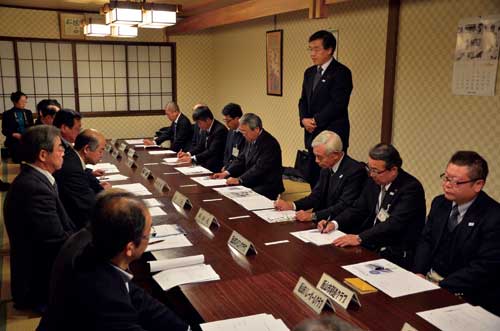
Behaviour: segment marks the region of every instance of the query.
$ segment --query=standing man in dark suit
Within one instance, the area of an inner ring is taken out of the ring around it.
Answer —
[[[80,132],[82,124],[81,122],[82,116],[73,110],[67,109],[62,109],[55,114],[54,125],[61,130],[62,141],[65,149],[64,162],[62,168],[53,174],[57,182],[60,196],[66,210],[76,226],[79,229],[85,226],[89,219],[91,211],[95,203],[96,195],[89,182],[88,176],[85,171],[85,165],[78,153],[72,145],[75,141]]]
[[[178,105],[174,102],[169,102],[165,107],[164,111],[166,116],[172,123],[169,130],[166,131],[157,137],[154,142],[148,139],[144,140],[145,145],[153,145],[155,144],[160,145],[167,140],[171,140],[170,149],[176,152],[189,150],[191,146],[191,141],[193,133],[192,125],[187,117],[181,113]]]
[[[361,192],[367,177],[364,165],[346,155],[342,150],[343,145],[340,137],[336,133],[326,130],[320,133],[312,142],[313,151],[316,157],[316,161],[322,169],[319,180],[309,196],[307,196],[294,202],[288,202],[284,200],[278,200],[274,203],[277,210],[296,210],[296,219],[299,221],[311,221],[316,222],[329,217],[334,218],[345,209],[353,205]],[[313,207],[313,212],[307,211]]]
[[[227,178],[227,185],[242,185],[251,188],[256,192],[274,200],[278,195],[284,191],[282,179],[282,174],[283,170],[282,165],[281,149],[277,140],[263,128],[261,119],[256,114],[250,113],[246,113],[241,117],[239,129],[246,141],[244,149],[225,171],[213,175],[212,178]]]
[[[470,151],[459,151],[452,156],[447,166],[445,173],[441,175],[443,190],[444,194],[436,197],[433,201],[427,221],[417,248],[415,260],[414,271],[422,276],[455,294],[462,296],[473,305],[480,305],[494,313],[500,316],[500,205],[483,191],[488,172],[488,164],[478,153]]]
[[[140,258],[148,245],[152,224],[152,218],[147,208],[141,200],[122,190],[110,189],[99,195],[89,228],[83,229],[70,238],[64,246],[55,263],[52,276],[49,308],[38,327],[37,331],[61,331],[65,330],[84,331],[91,330],[100,331],[139,330],[160,331],[187,331],[189,326],[164,305],[153,298],[133,282],[129,267],[130,263]]]
[[[319,178],[320,169],[316,163],[311,144],[314,137],[324,130],[330,130],[337,133],[341,137],[344,153],[348,150],[350,126],[348,115],[348,107],[350,96],[353,86],[351,72],[346,66],[336,61],[333,57],[336,46],[336,40],[332,33],[322,30],[314,33],[309,39],[309,49],[314,65],[305,70],[299,107],[300,124],[304,129],[305,146],[309,152],[309,169],[308,180],[312,189]]]
[[[224,153],[224,158],[222,171],[228,168],[232,161],[237,158],[240,152],[244,148],[245,140],[241,133],[238,129],[239,125],[239,119],[242,117],[243,113],[240,105],[233,103],[229,103],[224,107],[222,111],[223,119],[227,126],[229,130],[227,136]]]
[[[21,173],[15,178],[10,190],[7,194],[4,206],[4,219],[10,243],[11,290],[15,309],[32,309],[38,312],[43,311],[47,303],[50,273],[53,263],[60,248],[75,229],[60,200],[54,178],[52,174],[62,166],[63,162],[64,149],[59,134],[59,130],[54,127],[45,125],[40,125],[28,129],[22,138],[22,156],[25,163],[21,165]]]
[[[178,153],[179,162],[194,162],[214,172],[219,171],[222,167],[225,143],[227,135],[227,129],[219,121],[215,120],[211,110],[206,106],[200,106],[193,111],[193,119],[200,129],[200,137],[197,144],[192,146],[188,153],[182,151]]]
[[[319,229],[328,232],[332,230],[338,230],[352,234],[345,235],[333,241],[333,245],[342,247],[362,245],[369,249],[376,250],[383,257],[405,268],[410,268],[413,262],[416,244],[425,222],[425,197],[423,188],[420,182],[401,168],[402,160],[398,151],[392,145],[378,144],[370,150],[367,168],[371,178],[365,185],[358,199],[352,207],[346,209],[331,220],[322,220],[318,225]]]

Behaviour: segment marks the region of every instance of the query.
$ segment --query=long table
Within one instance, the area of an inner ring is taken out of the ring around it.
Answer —
[[[126,166],[128,157],[125,152],[120,152],[122,159],[115,159],[107,152],[102,161],[114,163],[123,175],[128,176],[128,180],[112,184],[141,183],[154,194],[145,198],[155,197],[162,202],[167,215],[153,218],[153,224],[180,224],[194,246],[170,249],[166,252],[170,258],[204,254],[207,261],[221,277],[220,281],[183,285],[165,292],[153,281],[145,262],[152,259],[151,254],[145,254],[142,259],[133,264],[134,280],[158,298],[178,311],[181,316],[193,323],[205,322],[260,313],[272,313],[275,317],[281,318],[290,329],[301,320],[317,316],[291,292],[300,275],[315,285],[325,271],[339,281],[353,276],[341,266],[380,258],[376,254],[361,247],[339,248],[330,245],[321,247],[300,241],[288,233],[312,228],[312,223],[293,222],[270,224],[210,188],[203,187],[181,173],[173,174],[176,166],[160,163],[168,155],[150,155],[149,151],[158,149],[136,148],[135,169]],[[445,290],[439,289],[393,299],[380,291],[360,296],[361,307],[350,307],[346,310],[336,305],[336,315],[367,330],[399,331],[406,321],[418,330],[438,330],[433,326],[418,316],[416,312],[462,303],[464,302]],[[258,254],[251,256],[245,256],[228,247],[227,242],[233,230],[254,243]],[[195,222],[194,218],[200,207],[204,208],[218,219],[220,227],[209,230]],[[170,190],[159,193],[153,186],[154,179],[144,179],[140,173],[145,164],[151,170],[154,178],[160,178],[167,182]],[[171,199],[176,190],[188,197],[192,204],[191,209],[184,209],[172,204]],[[264,243],[287,239],[288,243],[268,246]],[[230,219],[231,216],[250,215],[246,218]],[[117,141],[114,147],[117,151],[118,145],[124,141]],[[321,315],[333,314],[330,310]],[[209,202],[203,200],[223,199]]]

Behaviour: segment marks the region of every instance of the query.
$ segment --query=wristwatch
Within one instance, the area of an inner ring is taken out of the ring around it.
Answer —
[[[311,216],[311,220],[314,222],[318,221],[317,220],[317,216],[315,212],[313,212]]]

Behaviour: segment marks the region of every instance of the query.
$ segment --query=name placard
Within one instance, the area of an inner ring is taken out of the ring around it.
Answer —
[[[127,167],[132,168],[136,167],[135,160],[132,158],[128,158],[126,162]]]
[[[187,197],[178,191],[176,191],[173,196],[172,198],[172,202],[182,208],[186,208],[191,207],[191,203]]]
[[[128,157],[132,158],[135,157],[136,157],[136,152],[134,148],[129,148],[128,152],[127,153]]]
[[[162,179],[157,177],[154,182],[154,186],[157,191],[162,192],[164,191],[164,189],[170,190],[170,188],[168,184]]]
[[[330,307],[335,311],[335,310],[329,298],[306,280],[302,277],[300,277],[293,291],[296,296],[314,311],[318,314],[320,314],[326,305]]]
[[[115,149],[114,149],[112,153],[112,157],[115,159],[117,159],[121,158],[121,156],[119,150]]]
[[[116,145],[117,139],[111,139],[110,142],[110,144],[114,147]]]
[[[106,144],[105,147],[105,151],[109,153],[112,149],[112,148],[111,144]]]
[[[126,144],[122,142],[121,144],[120,142],[119,149],[121,152],[125,152],[127,148],[127,144]]]
[[[217,220],[214,215],[211,214],[202,208],[200,208],[195,217],[195,221],[199,224],[208,228],[209,228],[213,225],[215,225],[218,227],[220,226]]]
[[[228,246],[232,247],[242,254],[246,256],[246,255],[257,254],[257,251],[255,247],[252,242],[251,242],[236,231],[233,231],[228,241]]]
[[[361,306],[359,299],[355,293],[355,292],[344,286],[339,282],[329,275],[324,272],[316,287],[330,298],[334,302],[340,305],[342,308],[347,309],[352,299],[358,306]]]
[[[406,322],[403,326],[401,330],[402,331],[418,331],[417,329],[412,326],[408,323]]]
[[[151,170],[145,167],[143,167],[141,171],[141,175],[144,179],[148,180],[151,176],[152,178]]]

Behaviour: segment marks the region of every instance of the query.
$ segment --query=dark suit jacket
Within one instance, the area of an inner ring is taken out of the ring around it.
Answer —
[[[352,206],[359,196],[367,178],[366,171],[364,165],[346,155],[345,154],[335,174],[331,175],[331,168],[321,170],[319,181],[313,189],[310,195],[294,202],[298,211],[313,208],[318,220],[326,219],[330,216],[333,219],[346,208]]]
[[[219,172],[222,167],[224,154],[224,150],[227,133],[227,128],[217,120],[214,120],[210,133],[204,130],[200,130],[197,144],[192,146],[190,151],[191,155],[196,157],[196,163],[199,164],[213,172]]]
[[[312,133],[305,131],[305,147],[310,149],[312,140],[323,130],[330,130],[336,132],[342,139],[344,150],[348,148],[350,127],[348,115],[348,107],[350,96],[353,86],[352,81],[351,72],[347,67],[333,59],[331,63],[323,74],[321,79],[313,92],[313,83],[314,77],[317,71],[317,66],[310,67],[305,71],[302,89],[302,94],[299,103],[299,109],[300,121],[304,118],[314,118],[318,127]]]
[[[170,149],[178,153],[181,149],[184,151],[189,151],[191,144],[192,137],[193,133],[193,129],[192,125],[189,120],[185,115],[181,113],[178,120],[176,126],[173,122],[169,130],[166,131],[155,140],[158,145],[162,143],[166,140],[171,140],[171,145]]]
[[[108,262],[102,261],[91,245],[91,235],[86,229],[82,229],[68,240],[58,257],[54,265],[50,299],[48,311],[44,316],[37,330],[61,331],[65,330],[84,331],[90,330],[101,331],[116,331],[120,330],[135,331],[147,330],[152,331],[163,331],[167,330],[180,331],[186,331],[189,327],[171,311],[132,282],[129,282],[129,291],[121,274]]]
[[[353,206],[347,209],[335,218],[339,225],[339,229],[344,232],[357,233],[362,240],[362,245],[371,249],[387,248],[381,252],[382,257],[386,258],[406,268],[411,267],[413,259],[415,247],[425,222],[426,207],[424,190],[420,182],[402,169],[399,169],[399,173],[389,188],[381,205],[381,209],[386,209],[390,216],[386,221],[382,222],[378,219],[375,226],[373,225],[376,217],[376,207],[380,191],[380,186],[370,179],[366,183],[358,199]]]
[[[453,249],[449,253],[453,272],[445,277],[438,285],[455,293],[462,293],[467,300],[474,304],[479,304],[499,315],[500,313],[500,287],[499,283],[500,275],[500,205],[484,192],[480,192],[477,198],[468,209],[461,222],[455,230],[456,240],[452,245]],[[414,272],[425,274],[432,268],[431,264],[438,249],[444,231],[445,231],[453,203],[441,195],[433,200],[426,224],[416,250]]]
[[[233,160],[236,159],[239,154],[243,150],[245,143],[245,139],[239,131],[235,130],[228,130],[228,132],[224,152],[224,160],[223,165],[226,170]],[[233,155],[233,149],[238,149],[238,155]]]
[[[13,299],[17,306],[31,308],[39,304],[47,303],[50,271],[53,263],[60,248],[75,228],[58,197],[57,190],[50,183],[45,175],[28,165],[22,165],[21,172],[15,179],[6,197],[4,208],[4,219],[10,243],[10,252],[11,286]]]
[[[19,125],[16,120],[15,113],[15,108],[11,108],[3,113],[2,118],[2,134],[6,137],[5,141],[5,145],[15,160],[15,162],[18,162],[20,157],[19,152],[20,141],[12,136],[13,133],[19,133]],[[25,125],[26,129],[34,124],[32,112],[28,109],[23,109]]]
[[[276,199],[277,195],[284,191],[282,179],[282,172],[283,174],[281,151],[278,141],[270,134],[263,129],[251,150],[250,155],[247,155],[251,144],[246,143],[244,149],[239,155],[231,164],[227,170],[232,177],[239,177],[243,185],[252,189],[256,192],[265,196],[271,199]]]
[[[96,195],[101,192],[104,188],[101,185],[99,180],[92,174],[92,170],[88,168],[86,168],[85,171],[90,186]]]
[[[54,173],[55,178],[57,183],[61,200],[68,214],[78,229],[80,229],[86,225],[89,220],[90,214],[95,204],[96,198],[96,194],[89,181],[89,177],[86,171],[83,169],[81,161],[77,153],[67,142],[63,141],[65,149],[64,160],[62,168]]]

